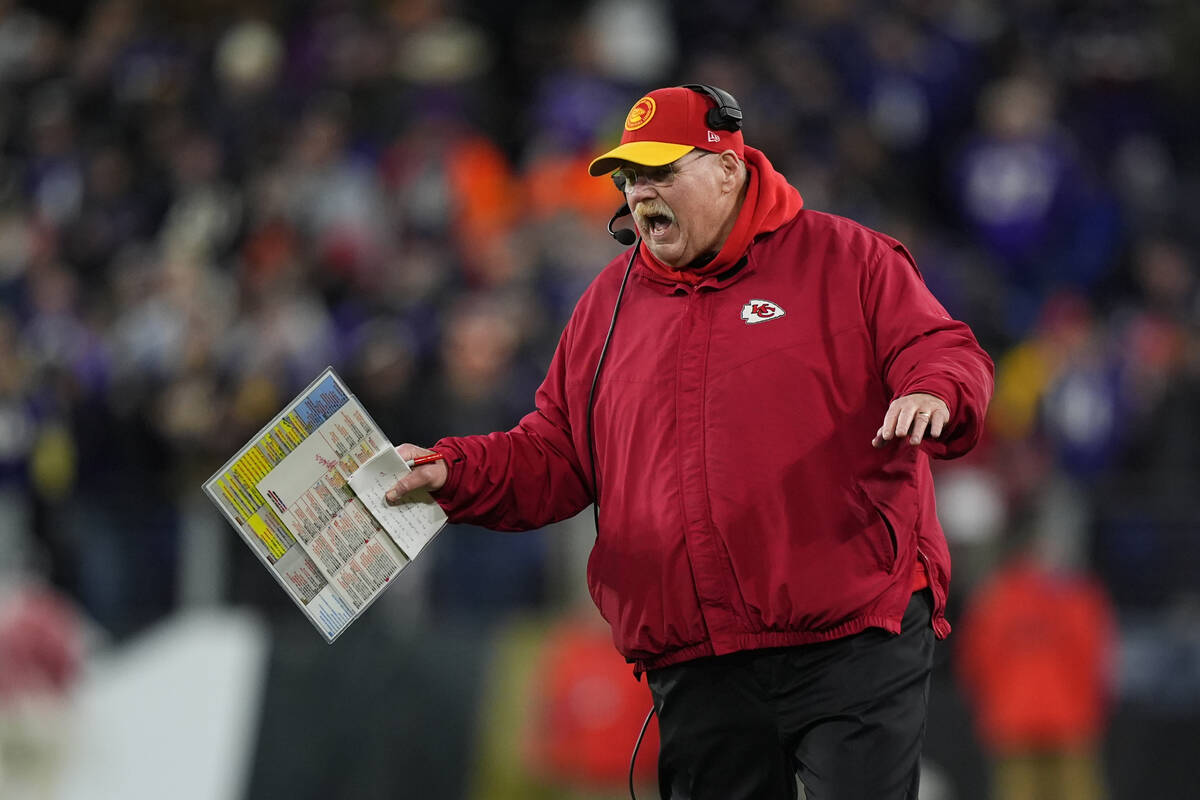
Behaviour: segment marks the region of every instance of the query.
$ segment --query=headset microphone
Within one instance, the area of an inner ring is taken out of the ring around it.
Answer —
[[[614,214],[609,220],[607,228],[608,233],[618,242],[624,246],[629,246],[635,243],[637,237],[635,232],[628,228],[618,229],[614,230],[613,226],[615,222],[625,216],[631,215],[631,210],[628,204],[623,204]]]

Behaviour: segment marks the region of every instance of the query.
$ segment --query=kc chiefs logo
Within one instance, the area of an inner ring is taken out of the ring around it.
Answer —
[[[748,324],[754,324],[780,318],[785,315],[784,310],[777,304],[770,301],[758,299],[752,299],[741,308],[741,319]]]
[[[650,122],[654,115],[656,108],[656,103],[651,97],[647,96],[641,99],[633,106],[628,115],[624,126],[627,131],[633,131],[641,128]]]

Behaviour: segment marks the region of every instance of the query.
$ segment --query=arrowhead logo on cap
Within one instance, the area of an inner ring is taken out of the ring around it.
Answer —
[[[655,100],[649,96],[645,96],[638,101],[631,109],[628,115],[624,126],[627,131],[634,131],[644,126],[650,122],[654,115],[656,108]]]

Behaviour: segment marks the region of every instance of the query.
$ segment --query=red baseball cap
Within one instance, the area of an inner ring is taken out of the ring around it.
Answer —
[[[670,87],[652,91],[634,104],[626,118],[620,145],[596,158],[589,164],[589,173],[594,176],[602,176],[618,168],[624,162],[647,166],[662,166],[672,162],[696,148],[714,152],[733,150],[739,158],[744,160],[744,143],[741,131],[713,130],[707,123],[708,110],[716,105],[707,95],[684,87]]]

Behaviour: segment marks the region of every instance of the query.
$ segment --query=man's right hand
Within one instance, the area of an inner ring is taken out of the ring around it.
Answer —
[[[436,491],[444,486],[448,477],[448,469],[444,461],[437,461],[414,467],[410,473],[395,483],[387,492],[385,498],[390,505],[398,504],[406,494],[419,490]],[[434,453],[434,451],[411,444],[406,443],[396,446],[397,453],[406,460],[412,460],[420,456]]]

